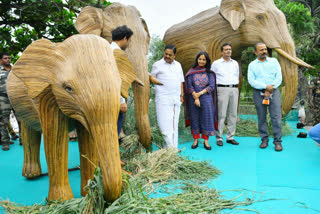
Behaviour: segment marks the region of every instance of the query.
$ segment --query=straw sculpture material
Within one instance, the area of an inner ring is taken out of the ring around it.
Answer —
[[[231,199],[223,196],[226,191],[220,192],[211,185],[206,185],[220,174],[219,170],[207,162],[192,161],[178,155],[174,149],[163,149],[152,153],[142,153],[126,160],[126,164],[127,170],[134,172],[134,176],[123,175],[123,190],[120,198],[112,203],[105,203],[101,190],[103,189],[101,172],[98,167],[95,171],[93,179],[89,181],[86,188],[89,192],[85,197],[73,199],[65,201],[47,201],[43,204],[35,204],[31,206],[25,206],[11,202],[8,200],[4,201],[0,199],[0,204],[8,213],[53,214],[78,213],[84,214],[123,213],[208,213],[220,213],[224,211],[245,210],[260,213],[252,209],[244,207],[257,202],[272,200],[258,197],[263,194],[242,190],[237,190],[233,191],[237,196]],[[153,197],[150,194],[155,190],[161,193],[169,193],[169,196]],[[179,193],[175,193],[178,189]]]
[[[120,76],[122,80],[121,87],[121,95],[126,98],[128,97],[128,90],[131,85],[131,84],[133,81],[142,86],[144,86],[142,82],[136,77],[136,74],[133,67],[124,51],[117,49],[116,48],[113,52],[115,57]]]
[[[93,162],[96,166],[100,165],[103,177],[104,193],[106,201],[113,201],[120,196],[122,183],[117,128],[117,119],[120,108],[120,102],[121,80],[114,55],[109,43],[100,37],[93,35],[75,35],[56,45],[45,39],[38,40],[28,46],[14,66],[8,78],[8,94],[12,104],[22,122],[22,133],[24,151],[25,155],[23,173],[25,177],[32,178],[39,175],[41,171],[39,160],[39,150],[41,139],[41,132],[43,133],[45,150],[48,167],[49,181],[49,199],[60,199],[65,200],[73,197],[68,178],[68,126],[76,125],[79,136],[79,143],[81,171],[81,184],[82,188],[86,185],[88,180],[93,177],[94,167],[89,161]],[[139,82],[132,69],[127,69],[127,75],[122,75],[125,88],[127,89],[133,80]],[[130,62],[122,56],[120,62]],[[126,63],[126,68],[130,67],[130,63]]]
[[[255,0],[222,0],[220,7],[211,8],[196,15],[180,23],[173,26],[166,31],[164,38],[166,44],[172,43],[176,45],[177,49],[176,59],[181,62],[184,72],[188,71],[192,64],[197,53],[204,50],[208,52],[212,61],[221,57],[221,53],[220,49],[221,45],[227,42],[231,43],[233,51],[232,58],[236,59],[241,66],[241,54],[247,47],[251,47],[258,42],[262,41],[266,44],[268,48],[273,49],[279,54],[279,61],[281,65],[284,83],[285,87],[284,92],[284,99],[282,103],[282,108],[285,114],[289,112],[294,102],[297,93],[298,79],[297,65],[304,66],[309,68],[313,67],[296,57],[294,42],[289,33],[285,17],[283,13],[277,8],[272,0],[257,1]],[[241,75],[239,88],[241,88],[242,77]]]
[[[135,105],[135,112],[140,140],[145,148],[149,147],[151,139],[151,135],[150,124],[148,114],[150,92],[149,91],[149,81],[159,85],[159,82],[155,79],[150,77],[148,70],[147,56],[150,37],[146,22],[139,16],[141,16],[138,10],[133,6],[126,6],[119,3],[113,3],[103,10],[92,7],[87,7],[83,8],[76,20],[75,26],[79,33],[84,34],[94,34],[102,37],[111,43],[112,39],[112,31],[117,27],[123,25],[127,25],[134,33],[131,38],[131,42],[129,46],[125,51],[133,67],[138,79],[142,82],[145,87],[141,87],[136,83],[133,84],[133,88]]]

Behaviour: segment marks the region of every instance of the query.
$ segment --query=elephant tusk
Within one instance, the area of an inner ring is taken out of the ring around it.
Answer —
[[[137,78],[133,81],[135,82],[141,86],[144,87],[144,85],[142,81]]]
[[[288,54],[288,53],[283,50],[279,48],[274,48],[274,50],[278,53],[292,62],[298,65],[309,68],[314,69],[315,69],[314,67],[308,64],[302,60],[296,57],[293,57]]]
[[[157,80],[157,79],[152,76],[151,75],[149,72],[149,79],[151,83],[158,85],[164,85],[162,83]]]

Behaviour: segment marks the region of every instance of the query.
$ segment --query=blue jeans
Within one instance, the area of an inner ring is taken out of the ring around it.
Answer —
[[[320,123],[319,123],[313,127],[309,130],[309,134],[310,138],[311,138],[315,141],[320,144]]]
[[[253,94],[253,96],[257,113],[258,117],[258,130],[262,141],[269,141],[269,135],[268,131],[266,118],[267,114],[267,109],[269,109],[270,116],[273,130],[274,139],[274,143],[281,143],[282,141],[281,139],[282,135],[281,131],[282,127],[281,120],[281,106],[280,93],[278,89],[274,89],[272,95],[273,93],[273,97],[270,101],[270,105],[266,105],[262,104],[263,96],[260,95],[261,91],[256,89],[254,89]]]
[[[119,135],[122,128],[123,122],[125,117],[125,113],[121,112],[120,111],[118,118],[117,126],[118,130],[118,135]]]

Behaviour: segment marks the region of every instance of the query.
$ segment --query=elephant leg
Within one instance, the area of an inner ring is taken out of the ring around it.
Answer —
[[[81,195],[84,196],[89,192],[83,189],[88,184],[88,180],[92,179],[94,174],[95,166],[98,166],[98,160],[96,148],[92,138],[87,130],[79,123],[76,124],[76,125],[78,136],[78,138],[80,157],[81,181]]]
[[[41,174],[40,155],[40,154],[41,132],[37,131],[36,131],[30,127],[25,123],[21,120],[21,129],[23,129],[21,132],[20,139],[21,137],[24,141],[23,147],[24,153],[24,161],[23,166],[22,175],[27,178],[32,178],[37,177]]]
[[[135,113],[138,130],[140,138],[140,141],[144,147],[145,148],[149,150],[151,150],[151,143],[150,145],[151,139],[151,131],[148,112],[149,106],[149,99],[150,95],[149,86],[149,82],[147,81],[144,86],[145,87],[141,87],[137,84],[135,83],[131,84],[133,85],[134,98],[135,104]]]
[[[65,200],[73,198],[73,194],[69,183],[68,172],[68,119],[61,111],[58,107],[52,92],[48,92],[42,96],[39,103],[39,108],[41,124],[44,138],[44,144],[47,163],[48,167],[49,183],[49,190],[48,199],[51,200],[59,200],[57,199]]]

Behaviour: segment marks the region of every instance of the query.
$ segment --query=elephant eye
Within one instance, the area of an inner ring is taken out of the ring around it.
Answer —
[[[257,18],[257,19],[262,20],[263,18],[263,16],[262,15],[258,15]]]
[[[64,82],[63,87],[65,90],[66,91],[69,93],[71,93],[73,90],[71,86],[65,83]]]

